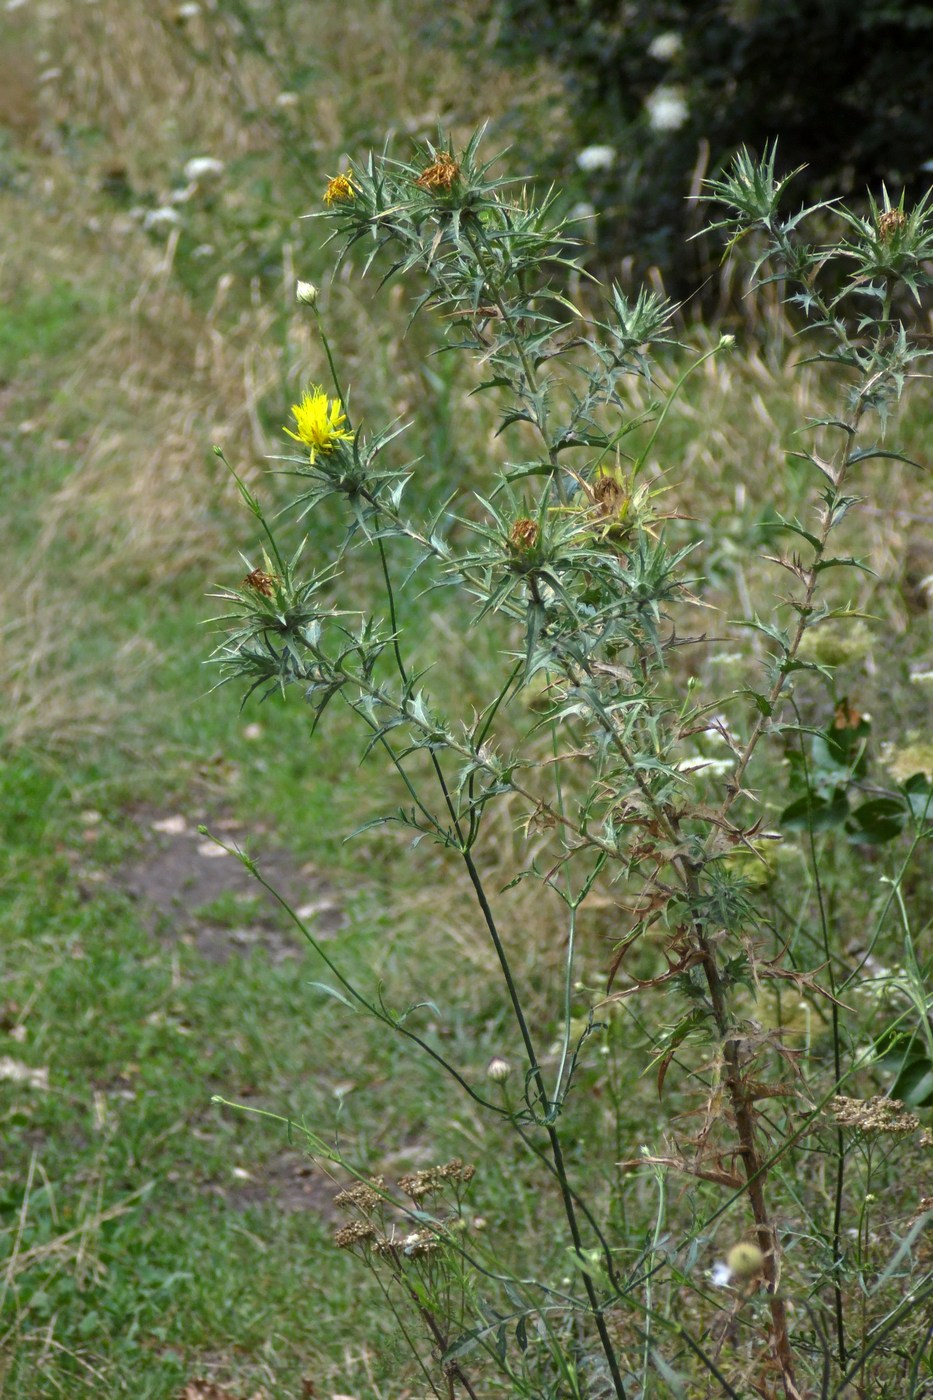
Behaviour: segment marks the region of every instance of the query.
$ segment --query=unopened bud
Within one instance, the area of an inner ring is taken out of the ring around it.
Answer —
[[[764,1256],[761,1250],[754,1244],[746,1242],[735,1245],[727,1254],[726,1263],[732,1277],[744,1280],[752,1279],[761,1273],[764,1265]]]
[[[312,283],[298,280],[296,287],[296,299],[299,304],[303,305],[312,306],[316,304],[318,297],[318,288]]]
[[[486,1072],[488,1078],[494,1082],[501,1083],[505,1082],[512,1073],[512,1066],[509,1061],[502,1057],[497,1056],[490,1060]]]

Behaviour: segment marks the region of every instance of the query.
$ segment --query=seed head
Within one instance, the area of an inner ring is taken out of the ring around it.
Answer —
[[[907,1134],[920,1127],[920,1121],[914,1114],[907,1112],[902,1101],[890,1099],[881,1094],[866,1100],[836,1095],[831,1101],[829,1107],[833,1117],[840,1126],[854,1128],[866,1133]]]
[[[338,1193],[334,1198],[333,1204],[339,1208],[357,1208],[364,1214],[368,1214],[378,1206],[381,1198],[377,1191],[371,1186],[363,1182],[358,1182],[353,1186]]]
[[[446,1182],[455,1181],[468,1183],[475,1174],[475,1166],[463,1163],[461,1159],[455,1158],[448,1162],[424,1169],[399,1178],[398,1186],[415,1201],[419,1201],[428,1195],[440,1191]]]
[[[375,1238],[376,1233],[374,1227],[362,1221],[352,1221],[335,1232],[333,1242],[339,1249],[350,1249],[355,1245]]]

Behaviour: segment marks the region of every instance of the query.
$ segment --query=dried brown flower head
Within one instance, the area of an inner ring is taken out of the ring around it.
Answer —
[[[604,475],[598,478],[593,485],[592,490],[593,499],[602,516],[611,516],[617,514],[625,504],[626,498],[626,493],[621,485],[612,476]]]
[[[475,1173],[475,1166],[463,1163],[461,1159],[456,1158],[446,1163],[420,1170],[416,1172],[399,1178],[398,1186],[417,1202],[427,1195],[440,1191],[446,1183],[453,1181],[467,1183],[471,1180]]]
[[[415,1230],[404,1236],[400,1235],[387,1236],[377,1239],[373,1246],[375,1253],[397,1257],[403,1255],[409,1258],[418,1258],[435,1252],[441,1247],[441,1241],[429,1230]]]
[[[528,553],[536,547],[540,534],[539,526],[534,520],[527,518],[520,518],[514,522],[508,536],[510,546],[519,553]]]
[[[354,1207],[358,1209],[364,1214],[368,1214],[378,1206],[381,1198],[377,1190],[363,1182],[358,1182],[353,1186],[338,1193],[334,1198],[333,1204],[339,1208],[347,1208]],[[381,1187],[382,1183],[380,1179],[377,1184]]]
[[[418,187],[433,192],[440,191],[449,192],[460,173],[460,166],[448,152],[439,152],[433,162],[426,168],[415,182]]]
[[[243,586],[268,597],[273,597],[278,579],[264,570],[258,568],[251,571],[243,580]]]
[[[374,1227],[362,1221],[357,1220],[351,1222],[337,1230],[333,1237],[333,1242],[339,1249],[349,1249],[358,1244],[374,1239],[376,1235]]]
[[[898,233],[904,230],[907,224],[907,217],[901,209],[890,209],[883,212],[878,219],[878,231],[882,242],[888,242]]]
[[[881,1094],[865,1100],[843,1096],[835,1096],[828,1107],[839,1126],[854,1128],[866,1133],[906,1134],[920,1127],[920,1121],[914,1114],[907,1112],[902,1101],[889,1099]]]

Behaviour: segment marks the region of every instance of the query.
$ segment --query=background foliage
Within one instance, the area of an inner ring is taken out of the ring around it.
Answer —
[[[608,143],[616,152],[612,167],[581,181],[581,196],[597,201],[599,249],[611,266],[627,259],[637,277],[655,263],[672,295],[686,296],[715,271],[720,252],[706,240],[685,246],[703,224],[703,211],[684,201],[699,194],[699,177],[715,174],[742,144],[760,153],[777,136],[782,171],[808,166],[795,189],[801,204],[828,197],[862,200],[865,189],[886,181],[892,192],[918,197],[929,184],[932,156],[933,98],[927,76],[933,61],[933,12],[908,0],[872,0],[853,6],[842,0],[786,0],[774,5],[751,0],[662,0],[501,0],[502,42],[509,54],[545,54],[567,78],[579,146]],[[661,91],[684,103],[681,119],[668,129],[652,124],[653,95]],[[704,306],[715,305],[719,279],[703,296]]]

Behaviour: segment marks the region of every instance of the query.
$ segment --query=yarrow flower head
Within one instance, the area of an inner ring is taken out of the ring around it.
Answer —
[[[681,88],[677,85],[661,84],[645,100],[649,126],[657,132],[675,132],[689,119],[689,109]]]
[[[349,173],[345,172],[330,179],[326,187],[323,197],[324,202],[329,208],[336,203],[352,202],[356,195],[356,188]]]
[[[312,385],[303,397],[300,403],[292,406],[297,432],[285,426],[284,431],[291,437],[308,448],[312,465],[318,453],[329,454],[340,441],[353,441],[353,433],[345,429],[346,415],[339,399],[330,399],[321,387]]]

